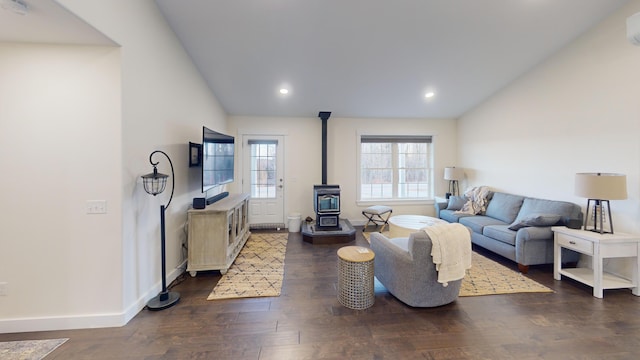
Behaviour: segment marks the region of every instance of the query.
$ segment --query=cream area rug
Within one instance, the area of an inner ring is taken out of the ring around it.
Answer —
[[[232,265],[218,282],[206,300],[254,297],[263,297],[280,296],[284,274],[284,261],[288,236],[288,233],[252,233],[250,237]]]
[[[533,280],[528,278],[522,274],[496,262],[475,252],[472,252],[472,267],[468,269],[462,282],[459,296],[475,296],[505,294],[535,292],[554,292],[551,289]],[[369,241],[369,233],[364,233],[365,238]]]
[[[39,340],[18,341],[0,342],[0,359],[7,360],[41,360],[69,339],[63,338],[61,339]]]
[[[467,272],[463,279],[459,296],[473,296],[503,294],[534,292],[554,292],[551,289],[533,280],[528,278],[519,272],[510,269],[498,263],[475,252],[472,252],[472,267]]]

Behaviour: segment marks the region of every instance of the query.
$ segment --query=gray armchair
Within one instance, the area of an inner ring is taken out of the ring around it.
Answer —
[[[438,275],[431,256],[432,241],[424,231],[412,232],[408,238],[396,238],[390,239],[380,233],[370,233],[371,247],[375,254],[374,265],[374,272],[375,276],[391,294],[406,304],[413,307],[434,307],[449,304],[457,299],[461,285],[462,280],[452,281],[445,287],[437,281]]]

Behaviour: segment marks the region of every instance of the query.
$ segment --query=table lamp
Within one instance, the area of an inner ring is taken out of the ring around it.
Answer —
[[[588,198],[584,224],[584,230],[588,230],[595,232],[614,234],[609,200],[622,200],[627,198],[626,179],[626,175],[611,173],[577,173],[575,179],[575,194],[578,196]],[[605,231],[603,226],[606,220],[605,212],[609,222],[610,231]],[[588,224],[589,220],[593,220],[593,229],[588,229]],[[593,212],[590,219],[589,215],[590,208]]]
[[[445,167],[444,172],[444,179],[449,181],[449,191],[446,195],[447,200],[452,195],[456,196],[459,192],[458,181],[462,179],[464,175],[462,168],[450,167]]]

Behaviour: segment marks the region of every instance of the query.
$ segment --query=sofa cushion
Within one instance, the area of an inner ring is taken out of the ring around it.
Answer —
[[[500,220],[491,217],[480,215],[474,215],[476,216],[471,216],[460,218],[459,223],[464,225],[470,228],[474,232],[479,234],[483,234],[483,227],[491,225],[508,225],[508,224]]]
[[[543,214],[533,213],[519,220],[518,219],[508,227],[511,230],[519,230],[520,228],[532,226],[552,226],[558,223],[562,219],[562,215],[552,214]]]
[[[449,199],[448,205],[446,209],[449,210],[458,210],[462,209],[462,208],[467,201],[467,198],[463,196],[451,196]]]
[[[579,207],[572,203],[560,201],[532,198],[526,198],[523,202],[522,206],[518,215],[512,223],[516,223],[535,214],[540,214],[559,215],[562,217],[574,217],[577,211],[579,214]]]
[[[516,195],[496,192],[489,203],[485,215],[502,221],[509,224],[512,223],[517,216],[523,203],[524,197]]]
[[[470,214],[460,213],[456,213],[456,210],[449,210],[443,209],[445,210],[441,210],[439,215],[441,219],[442,219],[451,223],[458,223],[461,218],[466,217],[473,216]]]
[[[484,227],[483,231],[483,235],[496,240],[515,246],[516,240],[516,236],[517,232],[509,229],[509,225],[490,225]]]

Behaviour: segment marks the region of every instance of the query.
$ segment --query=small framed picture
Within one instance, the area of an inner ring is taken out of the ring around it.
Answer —
[[[202,153],[202,145],[197,143],[189,142],[189,167],[194,167],[199,166],[201,165]]]

